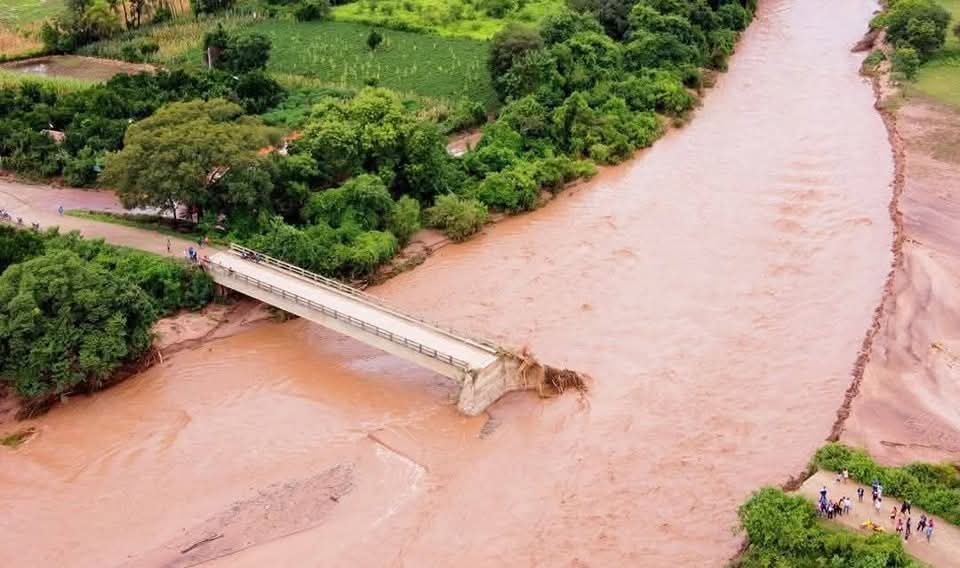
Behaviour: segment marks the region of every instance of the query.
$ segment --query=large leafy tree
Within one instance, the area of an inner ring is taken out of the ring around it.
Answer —
[[[22,397],[34,397],[68,392],[78,386],[97,388],[121,363],[144,354],[151,343],[150,329],[156,318],[155,306],[141,289],[124,278],[85,261],[71,251],[59,250],[10,267],[0,276],[0,376],[12,383],[15,391]]]
[[[149,206],[172,210],[179,204],[186,205],[201,218],[205,212],[229,214],[238,210],[247,210],[265,206],[272,187],[270,176],[263,169],[265,160],[260,151],[276,140],[276,133],[254,118],[245,116],[239,106],[221,99],[168,104],[152,116],[131,126],[126,133],[123,150],[109,158],[100,180],[114,188],[127,208]]]
[[[375,174],[385,181],[394,195],[409,194],[421,199],[431,199],[435,195],[449,191],[449,166],[451,159],[446,153],[443,139],[434,126],[417,121],[416,116],[404,108],[402,101],[396,94],[388,90],[367,88],[349,101],[328,98],[316,105],[305,127],[303,138],[295,144],[295,153],[309,153],[317,163],[317,179],[322,185],[331,186],[363,173]]]

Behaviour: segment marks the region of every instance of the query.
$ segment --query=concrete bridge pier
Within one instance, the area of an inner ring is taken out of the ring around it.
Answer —
[[[457,407],[460,412],[470,416],[479,415],[500,398],[510,392],[536,388],[544,382],[544,368],[539,364],[508,353],[502,353],[494,362],[482,369],[466,373],[462,382]]]

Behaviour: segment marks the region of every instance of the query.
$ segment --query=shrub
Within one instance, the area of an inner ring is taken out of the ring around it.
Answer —
[[[434,206],[426,210],[425,214],[428,225],[443,230],[450,239],[456,241],[461,241],[480,230],[486,221],[488,216],[487,208],[475,199],[466,199],[453,194],[437,196]]]
[[[76,157],[65,158],[63,172],[65,180],[72,186],[77,187],[85,187],[94,185],[96,181],[98,173],[97,168],[97,157],[90,148],[86,147],[78,153]]]
[[[514,212],[533,210],[537,205],[539,196],[539,186],[523,167],[515,167],[487,175],[476,189],[476,196],[481,202],[489,207]]]
[[[391,213],[387,228],[397,239],[400,245],[403,246],[407,244],[410,238],[420,227],[420,219],[421,211],[419,202],[408,196],[402,196],[396,203]]]
[[[389,232],[373,231],[361,232],[349,245],[341,245],[338,249],[338,254],[342,261],[341,271],[352,277],[359,277],[368,275],[383,263],[391,259],[398,252],[398,242],[396,237]]]
[[[130,285],[125,279],[81,258],[70,251],[55,251],[10,267],[0,277],[0,375],[12,382],[15,392],[22,397],[41,397],[68,392],[78,386],[98,388],[120,364],[144,354],[151,343],[151,327],[156,319],[156,312],[149,298],[139,287]]]
[[[327,19],[332,11],[328,0],[302,0],[294,10],[294,16],[297,21],[312,21],[316,20]]]
[[[832,471],[847,470],[854,479],[863,483],[870,483],[877,479],[884,487],[884,493],[896,497],[910,499],[914,504],[930,513],[942,516],[946,520],[954,524],[960,524],[960,473],[950,465],[914,464],[903,467],[885,467],[874,462],[866,452],[837,443],[831,443],[818,449],[812,461],[819,468]]]
[[[368,48],[372,51],[376,50],[383,42],[384,38],[382,34],[375,29],[371,29],[367,37],[366,41]]]
[[[892,71],[898,75],[906,79],[911,80],[915,78],[921,63],[918,52],[913,47],[897,47],[892,58]]]

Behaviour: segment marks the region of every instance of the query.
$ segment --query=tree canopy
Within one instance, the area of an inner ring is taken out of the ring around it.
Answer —
[[[9,267],[0,277],[0,375],[11,381],[16,392],[24,397],[64,393],[83,383],[92,388],[107,378],[122,362],[142,355],[151,343],[150,329],[156,318],[156,311],[147,294],[121,277],[82,259],[73,252],[60,250]]]
[[[221,99],[168,104],[152,116],[131,126],[125,137],[123,150],[109,157],[102,179],[116,190],[126,207],[150,206],[173,210],[178,203],[198,212],[223,213],[262,206],[273,186],[270,177],[262,167],[263,158],[257,151],[277,141],[277,134],[255,118],[246,116],[238,105]]]

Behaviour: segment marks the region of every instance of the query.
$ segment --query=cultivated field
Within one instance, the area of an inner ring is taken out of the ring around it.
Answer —
[[[496,3],[479,0],[360,0],[356,2],[339,6],[334,9],[334,16],[337,20],[370,24],[393,28],[429,31],[445,36],[488,39],[511,21],[537,23],[547,14],[565,4],[565,0],[531,0],[516,9],[517,2],[503,2],[502,6],[508,6],[502,14],[490,7]]]
[[[363,25],[338,22],[319,22],[297,23],[270,20],[251,26],[250,31],[266,34],[274,43],[268,70],[272,72],[318,78],[330,85],[345,88],[360,87],[372,83],[399,91],[438,98],[468,98],[491,106],[495,100],[486,66],[487,43],[467,39],[449,38],[388,30],[383,30],[384,42],[377,50],[371,51],[365,42],[371,28]]]
[[[64,5],[63,0],[0,0],[0,25],[4,24],[9,25],[21,24],[41,20],[57,13],[62,9]]]

